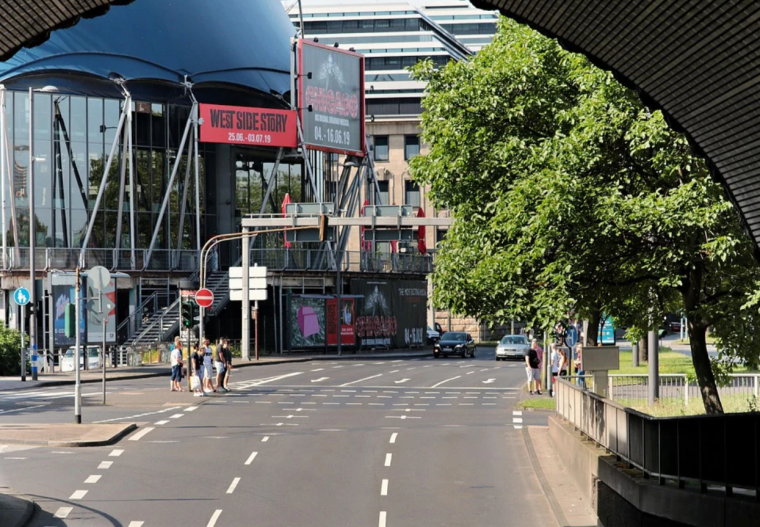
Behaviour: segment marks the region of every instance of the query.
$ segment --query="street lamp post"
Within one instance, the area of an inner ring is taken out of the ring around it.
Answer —
[[[49,93],[58,92],[57,88],[53,86],[46,86],[40,89],[29,88],[29,145],[28,149],[29,155],[28,177],[29,185],[29,259],[30,281],[30,312],[29,345],[32,351],[32,379],[37,381],[37,369],[36,365],[37,357],[36,318],[35,257],[35,236],[34,187],[35,189],[34,176],[34,139],[33,135],[34,127],[34,92]]]

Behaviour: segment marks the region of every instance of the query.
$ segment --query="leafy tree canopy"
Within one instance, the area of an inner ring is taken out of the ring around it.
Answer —
[[[434,276],[436,304],[495,324],[516,317],[546,328],[572,311],[589,318],[593,329],[603,312],[641,331],[657,327],[665,312],[682,311],[688,316],[695,369],[708,413],[722,410],[706,348],[705,330],[712,325],[724,354],[757,363],[760,342],[748,337],[758,325],[758,309],[741,310],[760,278],[748,239],[741,229],[737,215],[701,159],[693,155],[685,138],[668,127],[661,112],[646,109],[636,95],[582,57],[562,50],[556,42],[503,18],[493,43],[468,62],[451,63],[438,71],[429,60],[414,67],[413,75],[428,82],[422,126],[429,153],[412,160],[412,174],[418,182],[430,185],[430,195],[436,206],[450,208],[455,221],[442,246]]]

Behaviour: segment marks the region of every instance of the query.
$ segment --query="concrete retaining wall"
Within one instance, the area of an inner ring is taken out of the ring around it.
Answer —
[[[556,415],[549,418],[550,436],[558,450],[568,453],[562,458],[567,469],[574,477],[576,484],[592,505],[601,523],[606,527],[757,527],[760,523],[760,503],[755,502],[754,498],[734,497],[727,498],[720,494],[706,494],[691,490],[679,489],[672,485],[659,485],[657,481],[636,476],[635,471],[628,471],[611,456],[591,442],[583,439],[575,429]]]

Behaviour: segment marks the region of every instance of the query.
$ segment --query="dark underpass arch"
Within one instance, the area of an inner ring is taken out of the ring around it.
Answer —
[[[760,154],[760,68],[760,3],[755,0],[670,0],[643,0],[635,2],[628,0],[471,0],[472,4],[482,9],[499,10],[502,14],[557,40],[567,50],[584,54],[598,67],[611,71],[620,82],[637,92],[647,107],[661,109],[671,127],[684,133],[697,153],[706,159],[714,179],[721,183],[739,213],[743,226],[753,241],[756,260],[760,261]]]

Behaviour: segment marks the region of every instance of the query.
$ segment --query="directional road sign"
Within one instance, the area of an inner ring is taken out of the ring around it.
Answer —
[[[212,306],[214,301],[214,295],[212,291],[208,289],[205,288],[198,290],[195,296],[196,303],[202,308],[208,308]]]
[[[23,306],[27,305],[30,301],[30,295],[29,291],[25,288],[21,287],[14,292],[13,296],[14,300],[17,305]]]

